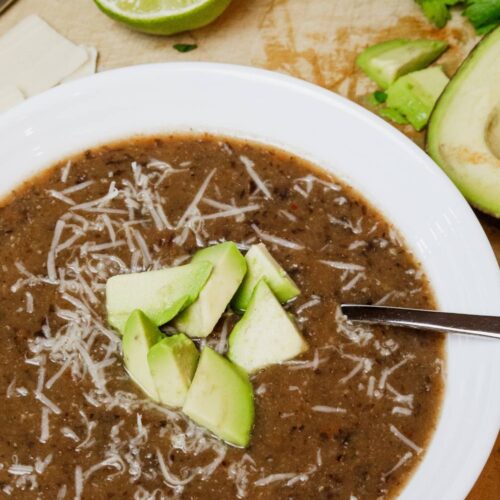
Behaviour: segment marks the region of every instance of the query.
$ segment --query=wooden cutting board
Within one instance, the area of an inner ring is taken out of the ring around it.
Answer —
[[[379,41],[397,37],[428,37],[446,39],[452,47],[443,58],[444,67],[451,74],[477,40],[471,26],[456,12],[444,30],[435,30],[422,15],[412,0],[235,0],[222,16],[211,25],[195,32],[167,38],[149,36],[133,32],[107,18],[95,6],[91,0],[19,0],[0,17],[0,35],[27,15],[35,13],[41,16],[60,32],[74,42],[94,46],[99,50],[99,71],[134,64],[170,61],[213,61],[258,66],[290,74],[315,83],[363,104],[363,96],[373,88],[371,82],[355,68],[355,55],[365,46]],[[500,437],[480,478],[469,496],[468,500],[489,500],[500,499]],[[500,262],[500,221],[478,214],[480,220]],[[178,42],[198,43],[198,49],[181,55],[171,47]],[[408,127],[401,127],[402,131],[423,147],[424,134],[416,134]]]

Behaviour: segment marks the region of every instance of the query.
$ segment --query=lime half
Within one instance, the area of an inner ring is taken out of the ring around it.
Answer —
[[[94,0],[98,7],[110,17],[125,24],[131,28],[147,33],[165,35],[169,35],[198,28],[207,25],[219,16],[229,4],[231,0]]]

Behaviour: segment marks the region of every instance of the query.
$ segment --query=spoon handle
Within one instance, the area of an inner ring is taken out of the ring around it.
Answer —
[[[340,306],[342,312],[349,320],[353,321],[428,330],[471,335],[500,339],[500,316],[490,316],[443,312],[430,310],[414,309],[393,307],[344,304]]]

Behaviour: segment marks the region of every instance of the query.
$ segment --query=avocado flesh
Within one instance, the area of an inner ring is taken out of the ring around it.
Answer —
[[[498,56],[500,52],[500,26],[484,38],[469,55],[450,82],[438,102],[430,119],[427,138],[427,150],[430,155],[442,168],[472,205],[485,212],[500,218],[500,129],[498,124],[500,120],[500,60]]]
[[[159,326],[166,323],[176,316],[183,309],[195,301],[199,293],[209,277],[213,266],[208,262],[197,262],[181,266],[152,271],[114,276],[106,282],[106,305],[109,323],[120,332],[122,332],[128,317],[133,310],[138,309],[142,310],[155,325]]]
[[[439,57],[448,47],[448,43],[438,40],[417,40],[398,39],[380,43],[367,48],[357,57],[356,62],[359,67],[373,80],[382,88],[386,89],[400,77],[406,74],[426,67]]]
[[[246,310],[250,301],[255,288],[261,279],[264,279],[280,302],[284,303],[299,295],[300,291],[297,286],[271,254],[263,243],[259,243],[250,247],[245,257],[248,269],[245,277],[232,302],[232,307],[238,311],[242,311]]]
[[[176,328],[191,337],[207,337],[213,330],[244,278],[247,268],[245,259],[233,242],[226,242],[197,251],[190,263],[194,264],[200,262],[208,262],[213,266],[213,270],[208,280],[201,291],[196,301],[186,309],[175,319],[174,324]]]
[[[243,368],[249,373],[253,373],[264,367],[289,360],[306,351],[308,346],[290,316],[283,308],[265,281],[261,280],[255,289],[247,310],[240,321],[236,324],[229,337],[229,347],[228,358],[235,363]]]
[[[130,315],[125,325],[122,342],[122,347],[125,366],[130,376],[143,390],[154,401],[158,402],[159,398],[155,383],[151,374],[148,362],[148,353],[150,349],[163,338],[163,334],[149,319],[141,310],[135,310]]]
[[[199,425],[206,428],[225,441],[240,447],[248,446],[254,419],[254,411],[253,390],[247,375],[238,367],[208,347],[204,347],[183,407],[183,412]]]
[[[439,66],[429,68],[411,73],[400,78],[387,89],[387,102],[388,109],[394,109],[401,113],[413,126],[417,130],[421,130],[427,123],[436,102],[450,80],[447,77]]]
[[[199,356],[198,350],[194,344],[188,337],[181,333],[169,337],[165,337],[150,348],[147,357],[149,367],[157,392],[159,400],[162,404],[172,408],[182,408],[190,385],[195,372]]]

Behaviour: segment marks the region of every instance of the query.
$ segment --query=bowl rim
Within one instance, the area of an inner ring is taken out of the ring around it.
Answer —
[[[17,136],[13,144],[29,142],[33,136],[42,135],[39,125],[31,127],[30,122],[49,110],[55,110],[57,115],[48,117],[45,121],[57,128],[56,118],[63,122],[69,110],[62,108],[69,103],[102,101],[103,97],[98,95],[99,91],[110,92],[112,87],[122,82],[146,82],[147,78],[184,78],[196,86],[196,78],[211,78],[215,81],[225,81],[234,86],[251,84],[265,94],[264,88],[273,88],[311,102],[319,101],[370,130],[384,142],[391,143],[408,157],[408,163],[422,166],[431,181],[438,183],[443,190],[443,195],[448,197],[458,221],[468,223],[464,230],[470,238],[471,252],[481,259],[479,273],[484,277],[487,293],[481,295],[485,302],[483,310],[479,312],[500,314],[500,275],[495,257],[490,245],[471,208],[442,171],[423,151],[404,135],[377,116],[353,102],[313,84],[285,75],[253,67],[216,63],[189,62],[185,63],[162,63],[133,66],[104,72],[59,86],[24,102],[0,116],[0,137],[4,138]],[[490,401],[487,407],[489,419],[477,432],[481,439],[474,450],[475,458],[466,470],[461,470],[451,484],[451,476],[446,480],[450,482],[449,496],[439,498],[456,498],[465,497],[479,475],[494,444],[500,419],[500,401]],[[455,357],[455,350],[471,349],[476,357],[483,355],[491,361],[500,352],[492,342],[470,339],[447,339],[448,356]],[[54,163],[54,158],[62,159],[72,152],[44,156],[35,150],[30,150],[37,168],[25,171],[21,168],[12,176],[11,187],[17,185],[22,180]],[[285,145],[273,140],[263,142],[281,147],[313,161],[324,168],[332,169],[322,161],[318,163],[310,154]],[[426,454],[401,492],[402,498],[419,498],[407,492],[426,459]],[[361,186],[345,175],[341,175],[334,170],[334,174],[352,186],[372,204],[372,199]],[[12,152],[9,140],[0,145],[0,162],[4,154],[8,159]],[[98,146],[126,136],[118,134],[93,145]],[[419,258],[424,266],[433,256],[426,257],[423,249]],[[234,136],[258,140],[260,138],[235,132]],[[75,142],[82,145],[78,150],[83,150],[85,141],[82,137],[75,137]],[[489,368],[491,375],[500,375],[500,368]],[[377,204],[373,204],[392,224],[393,222]],[[418,249],[413,244],[409,246],[418,254]],[[179,126],[178,131],[186,130],[186,126]],[[225,136],[230,130],[220,130]],[[407,237],[407,232],[403,230],[403,236]],[[150,135],[152,131],[147,130],[146,135]],[[401,232],[400,225],[394,224]],[[207,132],[217,132],[208,128]],[[462,361],[467,358],[457,356]]]

